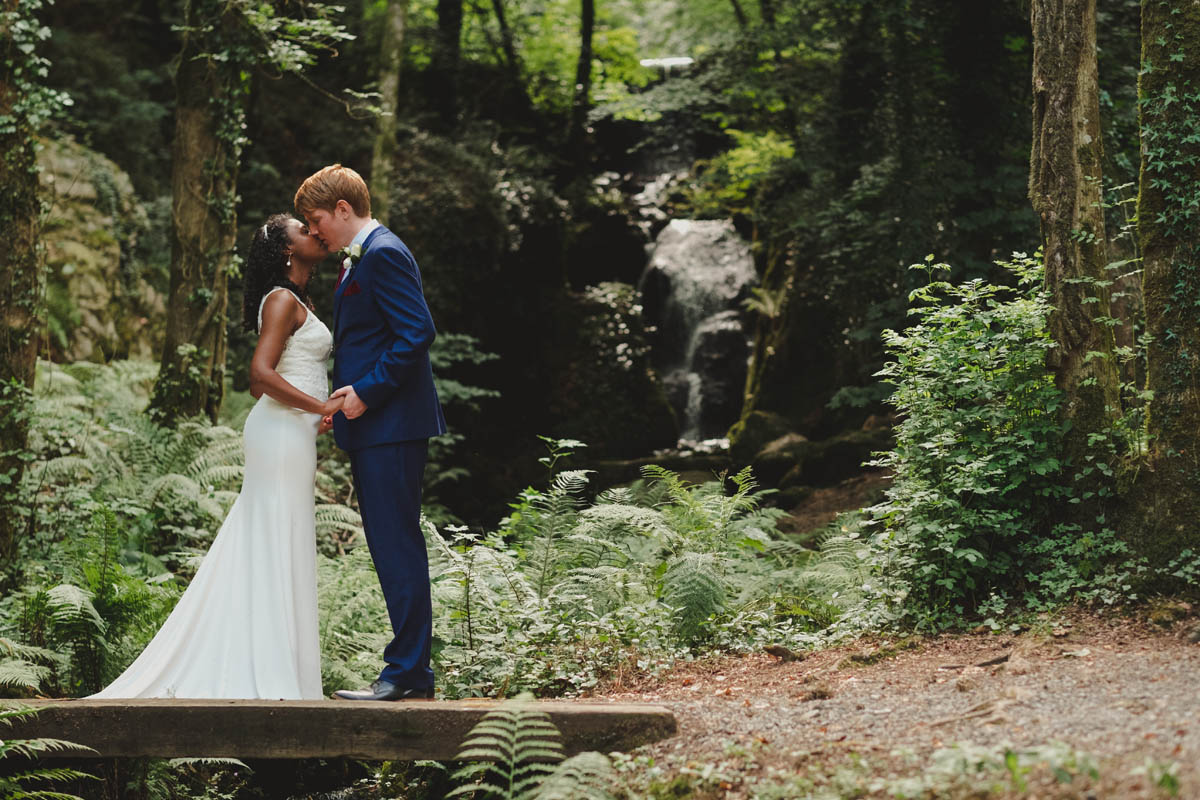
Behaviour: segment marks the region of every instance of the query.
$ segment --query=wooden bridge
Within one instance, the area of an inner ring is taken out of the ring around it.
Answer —
[[[147,699],[143,700],[72,700],[0,701],[36,707],[39,713],[15,722],[6,735],[15,738],[51,737],[87,746],[96,752],[70,750],[45,756],[108,758],[139,757],[227,757],[272,759],[347,758],[370,760],[453,760],[471,728],[489,711],[500,707],[501,702],[488,700],[375,702],[332,701]],[[623,751],[674,735],[677,726],[673,714],[663,706],[566,701],[534,701],[534,707],[547,713],[560,732],[567,755],[585,751]]]

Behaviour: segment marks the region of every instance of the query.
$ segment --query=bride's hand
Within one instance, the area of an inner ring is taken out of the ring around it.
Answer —
[[[344,403],[344,397],[329,398],[323,405],[320,413],[322,417],[329,417],[341,410]]]

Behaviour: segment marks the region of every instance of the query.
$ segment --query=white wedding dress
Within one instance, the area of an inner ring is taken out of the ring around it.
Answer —
[[[141,654],[114,682],[88,699],[175,697],[185,698],[322,699],[317,600],[314,500],[315,442],[320,416],[281,404],[264,394],[249,413],[244,427],[245,473],[241,490],[195,576],[160,630]],[[288,340],[275,370],[295,387],[323,401],[329,396],[326,364],[333,344],[330,330],[309,310],[305,321]]]

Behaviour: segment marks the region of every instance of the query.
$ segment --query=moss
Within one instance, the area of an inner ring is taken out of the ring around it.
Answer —
[[[889,644],[850,655],[837,664],[839,668],[874,665],[893,658],[904,652],[919,649],[923,643],[920,637],[908,637],[893,644]]]

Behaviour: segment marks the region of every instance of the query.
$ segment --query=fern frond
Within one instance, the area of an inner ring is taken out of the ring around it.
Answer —
[[[484,770],[475,764],[468,764],[451,775],[454,780],[473,780],[470,784],[459,787],[447,796],[479,793],[508,800],[529,798],[544,776],[554,769],[546,762],[561,760],[563,756],[559,733],[547,714],[535,708],[530,695],[523,695],[487,713],[465,739],[456,760],[479,760],[491,762]]]
[[[598,752],[584,752],[576,755],[558,764],[552,773],[547,776],[535,793],[531,794],[531,800],[612,800],[615,796],[612,788],[617,776],[609,759]]]
[[[56,626],[62,627],[91,626],[98,632],[103,633],[107,625],[93,604],[91,594],[85,590],[72,584],[59,584],[46,592],[47,607]]]
[[[48,667],[36,665],[22,660],[12,659],[0,661],[0,686],[27,688],[34,690],[39,689],[43,680],[47,678],[51,671]]]
[[[325,536],[330,536],[336,532],[349,534],[353,537],[360,537],[364,534],[360,514],[350,507],[335,503],[322,503],[316,505],[315,510],[316,530],[318,538]]]
[[[714,555],[688,552],[670,561],[663,577],[662,597],[665,603],[674,609],[675,626],[680,635],[686,638],[694,638],[700,627],[710,616],[723,610],[726,598],[726,592]]]
[[[94,475],[94,463],[83,456],[70,456],[62,456],[43,462],[35,469],[36,481],[51,483],[78,483]]]

